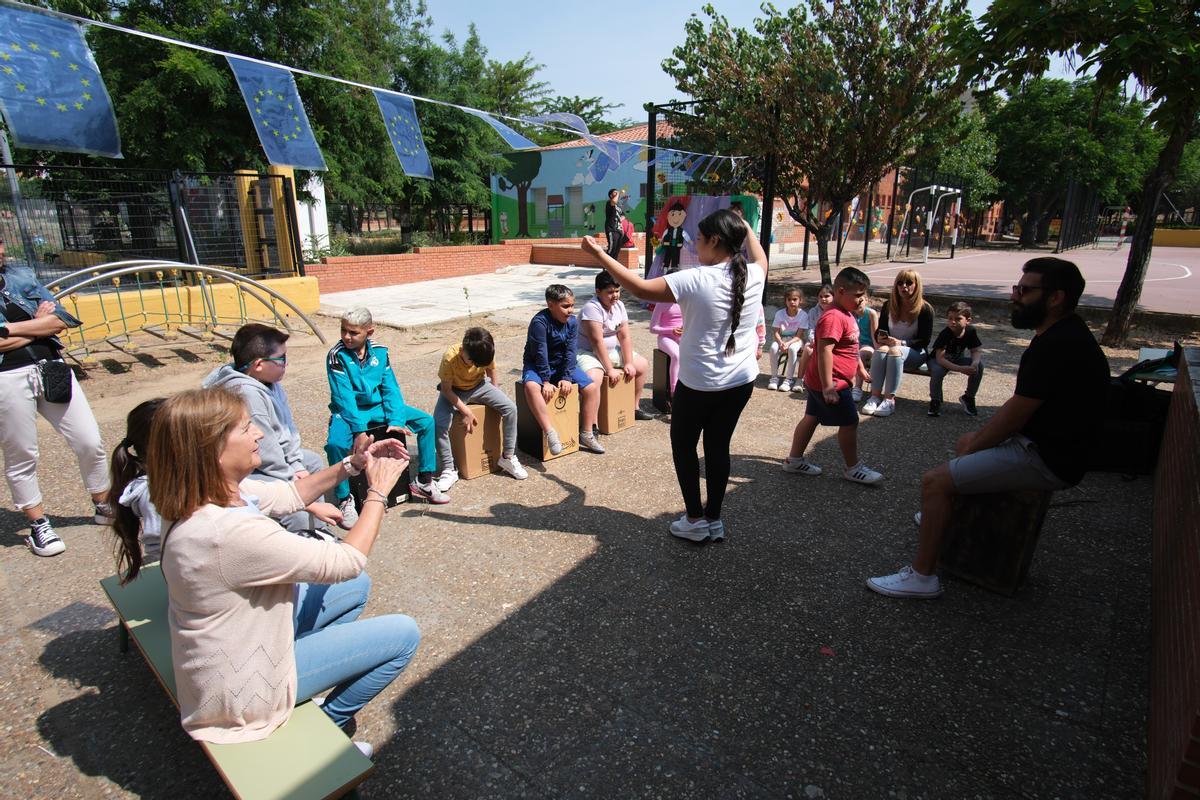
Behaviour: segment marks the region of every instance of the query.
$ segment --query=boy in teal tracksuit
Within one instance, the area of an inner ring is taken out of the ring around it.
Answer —
[[[391,367],[387,347],[370,340],[374,330],[371,314],[365,307],[357,307],[344,313],[341,322],[341,340],[328,352],[327,373],[331,392],[329,429],[325,449],[330,465],[336,464],[351,453],[356,440],[371,428],[386,425],[388,430],[417,436],[418,460],[418,477],[409,487],[410,494],[437,504],[449,503],[449,498],[438,489],[433,479],[436,466],[435,426],[431,414],[406,405]],[[336,500],[344,515],[356,518],[347,480],[335,486]]]

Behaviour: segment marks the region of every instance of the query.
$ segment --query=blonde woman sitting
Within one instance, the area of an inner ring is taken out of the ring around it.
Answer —
[[[932,306],[924,300],[921,278],[915,270],[902,270],[895,278],[889,297],[884,303],[880,312],[876,332],[876,349],[871,361],[871,395],[861,410],[863,414],[884,417],[895,412],[895,395],[901,384],[904,371],[917,369],[929,359],[928,348],[931,341],[934,317]]]

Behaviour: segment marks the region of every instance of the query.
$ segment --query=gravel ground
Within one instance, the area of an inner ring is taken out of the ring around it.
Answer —
[[[907,378],[894,417],[863,420],[859,451],[887,477],[879,488],[858,487],[830,474],[815,478],[783,474],[779,466],[804,400],[758,388],[737,429],[724,545],[694,545],[668,537],[665,526],[681,511],[665,422],[645,422],[605,440],[607,456],[580,453],[542,465],[527,458],[529,481],[492,476],[457,484],[446,507],[410,504],[391,511],[369,567],[375,586],[370,613],[401,611],[417,618],[424,635],[421,651],[405,675],[360,715],[360,736],[375,743],[377,770],[361,792],[368,797],[1132,797],[1144,792],[1148,672],[1151,481],[1097,474],[1055,498],[1026,587],[1012,600],[951,580],[939,602],[900,602],[869,593],[862,580],[905,564],[915,546],[919,473],[949,456],[955,437],[979,424],[952,407],[937,420],[925,417],[926,379]],[[0,673],[3,797],[220,796],[222,786],[138,655],[118,653],[115,620],[96,581],[114,570],[111,535],[90,523],[90,508],[66,444],[43,424],[41,475],[50,513],[69,548],[60,558],[37,559],[24,547],[22,516],[0,510]],[[83,384],[109,444],[123,436],[123,415],[143,399],[196,385],[223,355],[208,345],[174,343],[133,356],[117,352],[88,368]],[[432,411],[438,359],[465,326],[457,323],[406,331],[381,330],[409,403]],[[305,444],[319,451],[327,418],[322,346],[313,336],[293,340],[287,385]],[[1024,341],[994,310],[979,317],[989,368],[978,400],[983,419],[1010,395]],[[530,308],[489,315],[508,392],[516,376]],[[1130,349],[1109,352],[1114,371],[1131,363],[1138,345],[1170,341],[1165,331],[1147,331]],[[831,431],[820,431],[810,452],[817,462],[834,467],[839,457]],[[635,316],[635,344],[646,355],[654,348],[643,314]]]

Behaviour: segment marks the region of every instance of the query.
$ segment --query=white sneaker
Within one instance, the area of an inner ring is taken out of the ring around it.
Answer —
[[[873,485],[879,483],[883,478],[882,474],[867,467],[861,462],[857,465],[845,470],[844,477],[848,480],[867,485]]]
[[[872,414],[876,417],[884,417],[892,415],[895,411],[895,403],[894,399],[884,399],[877,407]]]
[[[342,520],[338,526],[345,530],[350,530],[358,520],[358,515],[353,496],[349,496],[338,505],[339,509],[342,513]]]
[[[857,403],[861,401],[863,396],[863,390],[859,387],[854,387],[851,392],[852,400]]]
[[[557,455],[562,452],[563,446],[556,430],[553,429],[545,432],[546,445],[551,455]]]
[[[871,395],[859,411],[864,415],[871,416],[875,414],[877,409],[881,406],[882,399]]]
[[[703,518],[695,522],[689,521],[686,513],[670,524],[670,533],[674,536],[696,542],[704,541],[709,537],[710,531],[709,522]]]
[[[528,478],[528,473],[520,463],[515,453],[510,456],[500,458],[497,462],[497,466],[512,477],[518,480],[524,480]]]
[[[459,481],[459,474],[456,468],[451,468],[443,471],[439,477],[435,481],[437,488],[443,493],[448,491],[453,485]]]
[[[94,522],[99,525],[114,525],[115,513],[110,503],[93,501],[94,507]]]
[[[30,523],[30,535],[25,538],[25,542],[34,554],[43,557],[49,557],[57,555],[65,551],[65,544],[57,535],[48,518],[44,517]]]
[[[785,472],[803,474],[812,476],[816,476],[822,474],[822,468],[802,457],[794,457],[788,456],[783,463],[783,468]]]
[[[791,391],[795,393],[805,393],[805,388],[801,379],[798,378],[792,385]]]
[[[373,754],[373,748],[370,743],[363,741],[355,741],[354,744],[357,749],[368,759],[372,758]]]
[[[865,583],[869,589],[886,596],[901,598],[932,599],[940,596],[942,592],[938,575],[924,576],[916,573],[911,566],[906,566],[895,574],[868,578]]]
[[[606,448],[598,442],[594,433],[580,431],[578,442],[580,449],[586,450],[596,454],[602,454],[606,453]]]
[[[790,392],[792,388],[792,381],[784,379],[779,386],[779,391],[784,392]]]
[[[766,387],[768,391],[774,391],[778,390],[779,386],[778,380],[773,377],[769,381]]]
[[[725,538],[725,528],[722,520],[708,521],[709,531],[708,541],[723,542]]]

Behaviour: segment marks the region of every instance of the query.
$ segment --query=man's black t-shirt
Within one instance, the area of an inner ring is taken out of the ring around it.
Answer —
[[[1077,314],[1071,314],[1055,323],[1042,334],[1035,335],[1020,359],[1015,394],[1043,401],[1021,432],[1033,441],[1046,464],[1062,480],[1074,486],[1084,476],[1089,449],[1088,442],[1099,433],[1103,418],[1110,374],[1107,359],[1084,322]]]
[[[956,337],[949,327],[945,327],[938,335],[931,349],[935,354],[939,349],[944,349],[946,358],[952,360],[961,358],[963,354],[973,349],[983,347],[975,326],[967,325],[963,337]]]

